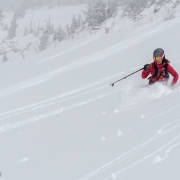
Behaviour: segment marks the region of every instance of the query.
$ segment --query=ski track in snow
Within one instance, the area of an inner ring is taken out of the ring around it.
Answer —
[[[167,124],[159,129],[156,134],[149,139],[143,143],[137,146],[123,154],[118,157],[105,165],[90,173],[79,179],[80,180],[86,180],[90,179],[95,176],[98,175],[108,169],[120,163],[130,157],[134,155],[141,150],[151,143],[160,138],[171,133],[179,128],[180,128],[180,119],[176,120],[171,123]],[[163,146],[159,148],[155,151],[131,164],[115,173],[113,173],[116,177],[122,173],[138,165],[146,160],[150,158],[154,155],[164,150],[164,149],[168,149],[165,152],[165,156],[160,160],[162,161],[169,157],[168,156],[171,150],[177,146],[180,145],[180,141],[178,142],[177,142],[176,141],[180,139],[180,134],[177,135],[179,136],[177,136]],[[111,175],[110,177],[106,178],[106,180],[108,180],[112,179]],[[178,123],[172,126],[169,126],[175,123],[177,122],[179,122]],[[173,144],[175,141],[176,143],[174,144]],[[167,128],[168,127],[170,128]],[[165,129],[166,128],[168,129]],[[172,144],[174,145],[171,145]]]
[[[41,76],[37,78],[35,78],[31,80],[24,82],[18,84],[2,90],[0,92],[0,97],[4,97],[17,92],[26,88],[28,88],[32,86],[37,85],[41,83],[46,81],[46,80],[51,78],[49,77],[53,74],[54,76],[54,72],[50,73],[49,73],[45,75]],[[86,89],[86,87],[87,86],[87,88],[100,84],[109,80],[112,80],[112,78],[116,77],[123,74],[124,73],[126,72],[120,72],[120,73],[113,75],[109,77],[103,79],[99,81],[92,83],[92,85],[87,85],[86,86],[80,89]],[[109,82],[108,83],[109,85]]]
[[[18,115],[28,112],[33,111],[47,107],[58,103],[72,99],[74,99],[82,96],[85,95],[99,91],[102,93],[96,97],[103,95],[101,94],[105,94],[100,91],[104,90],[103,91],[106,89],[107,91],[109,87],[107,86],[103,86],[95,89],[92,87],[96,87],[95,86],[105,82],[113,77],[121,74],[122,73],[103,79],[99,81],[94,82],[83,87],[77,89],[68,93],[57,96],[40,102],[35,103],[30,105],[4,112],[0,113],[0,120],[5,120],[3,119],[11,118]],[[123,107],[124,105],[121,107],[120,111],[129,110],[128,106],[129,107],[135,104],[142,103],[142,101],[139,100],[141,100],[143,96],[142,93],[145,94],[149,91],[146,91],[149,89],[145,88],[145,92],[144,90],[137,95],[137,94],[132,96],[132,93],[130,93],[132,97],[135,97],[135,102],[131,102],[127,105],[128,104],[123,102],[120,104],[125,104],[125,107]],[[168,111],[163,112],[152,118],[147,120],[142,123],[135,126],[130,129],[125,131],[124,133],[131,131],[131,130],[140,126],[164,114],[172,110],[180,105],[180,104],[173,106],[171,106],[175,104],[180,101],[177,101],[169,105],[160,108],[163,109],[170,106],[171,108],[169,109],[168,107]],[[111,94],[118,92],[119,90],[120,89],[114,91],[110,91],[113,93]],[[85,91],[88,89],[90,89],[93,88],[92,90]],[[122,87],[121,89],[122,93],[124,89]],[[145,102],[147,103],[147,100],[143,102]],[[43,117],[45,116],[43,115],[42,115]]]
[[[61,113],[75,108],[80,106],[85,105],[94,101],[101,99],[110,95],[117,92],[119,90],[115,90],[107,93],[104,93],[95,97],[73,104],[66,107],[60,108],[57,109],[52,111],[45,114],[42,114],[37,116],[31,117],[26,120],[13,123],[9,123],[6,125],[4,125],[0,126],[0,131],[1,133],[6,131],[11,130],[15,128],[17,128],[23,125],[31,123],[42,119],[47,118],[51,116],[53,116]],[[9,114],[9,117],[14,117],[12,116],[18,115],[18,113],[10,116]],[[28,111],[27,109],[26,111]]]
[[[51,60],[55,58],[63,55],[77,49],[85,45],[94,41],[98,39],[97,36],[96,38],[92,38],[84,42],[70,48],[69,49],[57,54],[44,59],[36,63],[41,63],[45,61]]]
[[[11,111],[5,112],[0,114],[0,120],[6,119],[12,117],[28,112],[39,109],[47,107],[61,102],[76,98],[91,93],[104,89],[106,87],[101,87],[103,88],[99,88],[88,92],[82,93],[79,95],[74,96],[70,97],[69,97],[62,99],[61,98],[66,96],[69,94],[61,95],[63,96],[58,96],[58,97],[47,100],[37,103],[27,106],[21,108],[15,109]],[[61,100],[58,100],[59,99]]]
[[[81,67],[90,63],[93,63],[103,59],[126,49],[137,44],[154,36],[166,30],[171,27],[176,25],[180,23],[177,19],[172,22],[167,22],[155,27],[155,28],[145,33],[137,34],[119,43],[94,54],[93,57],[82,59],[75,63],[72,63],[68,65],[51,72],[38,77],[31,80],[20,83],[8,89],[3,89],[5,90],[0,91],[0,97],[5,96],[28,87],[33,86],[46,81],[61,73],[62,73]],[[81,44],[76,46],[68,50],[56,55],[47,58],[41,61],[44,61],[52,59],[60,56],[71,51],[76,49],[81,46],[85,44],[83,43]],[[92,41],[91,40],[86,42],[84,43],[86,44]]]
[[[82,96],[85,95],[99,91],[101,91],[108,90],[109,86],[103,86],[98,88],[94,88],[95,86],[105,82],[110,79],[112,78],[112,76],[107,78],[94,82],[85,86],[79,88],[75,90],[68,93],[67,93],[42,101],[19,108],[4,112],[0,113],[0,120],[6,119],[12,117],[28,112],[44,108],[58,103],[72,99],[74,99]],[[130,92],[131,96],[127,100],[127,102],[122,101],[120,111],[123,111],[131,109],[129,107],[135,104],[142,103],[141,99],[142,99],[144,94],[148,93],[148,89],[146,88],[141,92],[142,91],[138,91],[139,95],[135,95]],[[122,93],[124,90],[127,91],[127,89],[121,88],[121,92],[123,95],[124,97],[124,93]],[[131,97],[134,97],[135,100],[132,102]],[[120,73],[118,74],[114,75],[116,76],[122,74]],[[143,102],[147,104],[147,100]],[[87,90],[90,89],[93,88],[92,90]],[[178,101],[174,102],[177,103]],[[130,103],[129,101],[130,98]],[[118,108],[120,107],[119,105]]]
[[[125,131],[124,131],[124,133],[127,133],[131,131],[134,129],[141,126],[153,120],[153,119],[156,119],[157,117],[159,117],[165,114],[170,112],[170,111],[174,110],[175,108],[178,108],[180,106],[180,103],[176,104],[177,102],[175,102],[171,104],[163,107],[159,109],[159,112],[162,109],[166,108],[167,107],[167,110],[163,111],[162,113],[159,113],[152,117],[152,118],[145,120],[143,123],[141,123]],[[176,105],[172,106],[173,104],[176,104]],[[179,101],[178,101],[179,102]],[[151,113],[152,114],[152,113]]]
[[[139,160],[120,170],[117,172],[113,174],[117,177],[121,174],[140,164],[141,163],[142,163],[146,160],[150,158],[156,154],[160,152],[165,149],[166,149],[165,151],[165,155],[164,157],[160,159],[160,162],[168,158],[169,154],[171,151],[172,150],[178,146],[180,145],[180,141],[178,142],[177,143],[176,141],[180,139],[180,134],[174,138],[165,145],[162,147],[153,152],[147,156],[146,156]],[[111,180],[112,178],[111,176],[105,179],[106,180]],[[172,145],[171,144],[173,143],[175,142],[176,142],[176,143]],[[170,145],[171,145],[169,148],[167,147]]]
[[[72,91],[68,93],[63,94],[49,99],[26,106],[9,111],[8,111],[1,113],[0,114],[0,120],[5,119],[11,117],[12,117],[15,115],[17,115],[34,110],[35,110],[52,105],[67,100],[79,97],[84,95],[87,94],[98,91],[108,89],[109,87],[108,85],[97,88],[94,88],[92,87],[94,87],[105,82],[106,82],[114,77],[121,75],[123,73],[119,73],[117,74],[103,79],[84,86]],[[92,88],[92,90],[87,90],[90,89]],[[86,92],[83,92],[84,91]],[[81,94],[78,94],[79,93]]]
[[[118,89],[114,91],[112,91],[107,93],[75,104],[68,106],[67,107],[58,109],[48,113],[39,115],[37,116],[31,117],[26,120],[9,124],[2,126],[0,126],[0,133],[5,132],[33,122],[58,114],[59,114],[66,111],[86,104],[91,102],[95,100],[97,100],[112,94],[120,90],[118,90]],[[163,132],[163,129],[167,128],[167,127],[176,122],[179,122],[180,120],[177,120],[164,126],[157,131],[160,132],[142,144],[138,146],[127,152],[111,162],[92,173],[79,180],[82,180],[89,179],[93,176],[98,174],[107,169],[119,163],[124,160],[133,155],[149,144],[151,142],[158,138],[167,134],[180,127],[180,123],[178,123],[174,126],[167,130]],[[32,105],[22,108],[11,111],[13,112],[9,112],[1,113],[0,115],[8,115],[8,117],[10,113],[16,113],[11,115],[12,116],[16,115],[22,111],[28,111],[33,110],[37,108],[41,108],[41,106],[47,106],[54,103],[59,103],[57,102],[52,102],[57,98],[53,98],[48,100],[40,102],[36,104]],[[121,173],[142,162],[148,158],[152,156],[154,153],[151,156],[147,156],[141,160],[134,163],[126,168],[116,173],[116,176]],[[171,105],[172,108],[167,111],[164,112],[157,115],[152,118],[147,120],[147,121],[136,126],[137,127],[170,111],[179,106],[180,104],[177,104],[172,107],[173,102]],[[59,98],[67,96],[75,93],[82,90],[78,90],[58,97]],[[168,158],[168,154],[172,148],[176,147],[174,144],[172,147],[168,148],[166,155]],[[96,91],[102,89],[100,88],[92,90],[92,91]],[[135,128],[134,126],[133,128],[129,130],[129,131]],[[91,93],[89,92],[85,92],[85,94],[87,93]],[[45,104],[48,102],[50,104]],[[127,131],[123,133],[127,133],[128,131]],[[81,96],[82,94],[78,95]],[[104,88],[106,87],[101,87]]]
[[[148,92],[148,89],[146,88],[143,89],[138,91],[137,90],[136,94],[132,93],[130,90],[131,89],[124,89],[124,91],[122,99],[118,106],[115,108],[121,111],[127,110],[127,109],[133,105],[137,104],[137,103],[141,102],[141,99],[144,99],[144,95],[145,97]]]

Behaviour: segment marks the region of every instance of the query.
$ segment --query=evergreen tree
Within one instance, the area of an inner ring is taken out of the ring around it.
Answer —
[[[65,28],[66,26],[66,33],[68,37],[71,35],[71,32],[68,24],[66,24]]]
[[[28,31],[27,26],[24,31],[24,34],[23,34],[25,37],[28,33]]]
[[[6,54],[6,52],[3,57],[2,61],[5,62],[9,59],[8,58]]]
[[[30,22],[29,33],[33,34],[34,30],[33,32],[32,26],[33,20],[33,15],[32,18]]]
[[[51,25],[50,21],[50,17],[49,19],[46,26],[46,30],[47,30],[49,35],[53,35],[54,33],[54,25]]]
[[[90,3],[88,6],[88,11],[84,14],[86,14],[86,21],[88,24],[89,27],[90,25],[93,29],[96,25],[97,26],[101,25],[102,22],[106,20],[107,17],[106,6],[105,2],[102,0],[98,0],[94,3]]]
[[[76,32],[74,31],[76,31],[78,27],[77,22],[75,16],[75,14],[72,19],[71,27],[70,28],[70,33],[72,34]]]
[[[127,16],[134,18],[142,12],[145,7],[146,7],[148,3],[151,3],[155,0],[135,0],[137,1],[132,0],[128,0],[125,4],[125,13],[129,15]]]
[[[8,37],[6,38],[10,39],[14,38],[16,35],[17,22],[16,24],[17,20],[17,16],[15,15],[14,15],[12,21],[11,20],[11,25],[8,32]]]
[[[77,22],[77,26],[79,29],[82,25],[82,18],[80,14],[79,14]]]
[[[46,29],[43,33],[42,37],[40,37],[40,41],[39,50],[42,51],[47,49],[48,45],[49,35],[47,30]]]
[[[64,32],[59,24],[59,27],[57,31],[56,31],[54,35],[53,40],[56,40],[54,41],[58,40],[59,42],[65,39],[66,37],[66,35],[65,30]]]
[[[23,6],[19,6],[16,11],[15,13],[15,17],[16,15],[18,20],[19,19],[24,18],[25,14],[25,10]]]
[[[108,5],[107,12],[108,17],[112,17],[117,11],[118,4],[118,0],[112,0],[114,1],[109,1]]]
[[[39,20],[38,27],[38,28],[36,32],[35,33],[35,37],[39,36],[40,28],[40,22]]]

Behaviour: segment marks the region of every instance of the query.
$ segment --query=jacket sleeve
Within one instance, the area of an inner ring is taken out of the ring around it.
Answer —
[[[167,69],[169,73],[173,76],[173,81],[172,79],[171,85],[175,85],[177,83],[179,76],[178,74],[170,64],[169,63]]]
[[[150,73],[150,71],[148,69],[147,71],[143,70],[141,76],[143,79],[147,78],[147,77]]]

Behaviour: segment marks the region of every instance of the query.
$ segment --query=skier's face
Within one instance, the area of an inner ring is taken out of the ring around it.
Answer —
[[[160,57],[154,57],[154,60],[157,64],[161,64],[162,62],[162,57],[158,56]]]

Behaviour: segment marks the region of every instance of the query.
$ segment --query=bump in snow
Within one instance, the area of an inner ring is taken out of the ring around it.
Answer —
[[[160,162],[162,159],[158,154],[154,159],[153,162],[156,163]]]
[[[105,137],[101,137],[101,141],[104,142],[106,140]]]
[[[118,138],[119,137],[122,136],[122,132],[119,130],[117,133]]]
[[[116,109],[114,111],[115,115],[116,114],[120,111]]]
[[[113,172],[111,175],[112,180],[113,179],[117,178],[116,177],[116,176]]]
[[[26,157],[20,160],[19,161],[19,162],[23,162],[28,161],[28,158]]]
[[[141,119],[145,118],[144,117],[143,113],[141,116]]]

